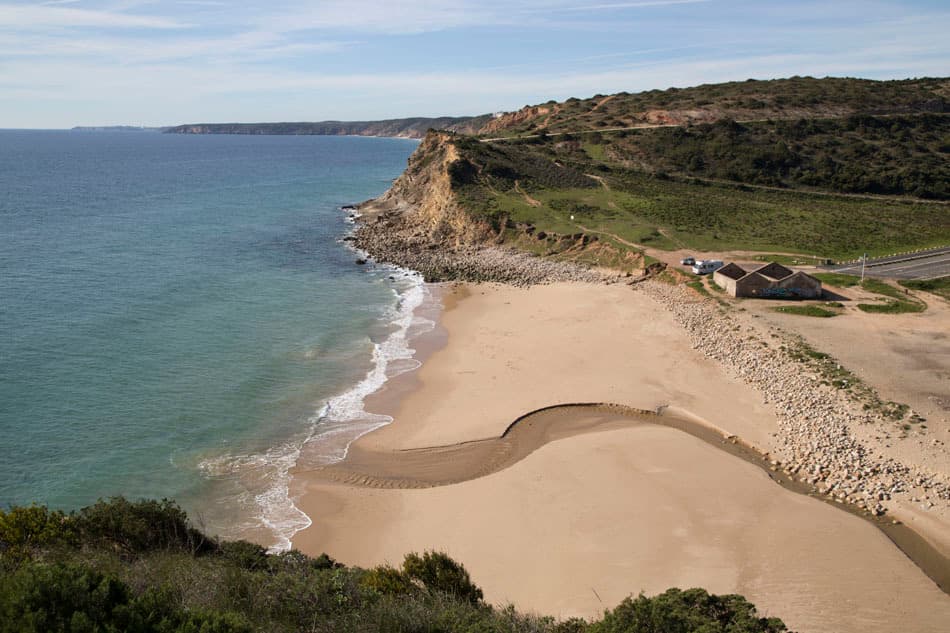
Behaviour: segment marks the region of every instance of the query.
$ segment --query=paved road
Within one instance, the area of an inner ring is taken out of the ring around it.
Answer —
[[[913,254],[898,255],[882,258],[868,260],[865,270],[865,276],[879,278],[904,279],[931,279],[950,275],[950,247]],[[858,263],[829,267],[827,271],[856,275],[860,275],[862,266]]]

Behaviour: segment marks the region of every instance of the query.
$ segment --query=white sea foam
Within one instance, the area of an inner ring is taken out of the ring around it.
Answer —
[[[411,338],[432,330],[436,323],[415,313],[427,298],[428,292],[421,275],[392,267],[389,271],[394,278],[396,303],[387,315],[394,329],[383,340],[373,344],[371,367],[363,379],[351,388],[329,399],[309,418],[306,433],[296,440],[273,448],[263,453],[244,455],[226,455],[202,461],[198,466],[208,478],[227,478],[241,480],[242,499],[253,504],[256,524],[265,527],[273,536],[272,551],[284,551],[290,548],[293,535],[311,525],[311,519],[297,507],[290,491],[291,471],[298,461],[304,448],[313,443],[320,443],[320,456],[327,464],[344,459],[351,443],[367,433],[393,421],[390,416],[370,413],[365,410],[365,399],[383,386],[388,379],[416,368],[420,365],[410,345]]]

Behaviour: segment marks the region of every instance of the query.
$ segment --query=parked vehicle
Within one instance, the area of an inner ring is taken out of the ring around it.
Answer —
[[[694,263],[692,270],[694,274],[703,275],[711,273],[724,266],[724,262],[720,260],[699,260]]]
[[[683,258],[681,261],[681,265],[687,266],[691,266],[695,264],[696,262],[695,258],[694,258],[690,256],[690,257]]]

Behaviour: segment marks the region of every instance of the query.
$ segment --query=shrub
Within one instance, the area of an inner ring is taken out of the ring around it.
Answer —
[[[714,596],[701,589],[678,590],[672,589],[650,599],[642,594],[635,599],[627,598],[612,611],[606,612],[603,620],[590,626],[591,633],[692,633],[701,631],[705,633],[778,633],[788,630],[778,618],[758,618],[754,606],[739,595]]]
[[[128,631],[139,633],[250,633],[252,629],[243,617],[234,613],[183,609],[174,593],[166,589],[151,589],[134,598],[128,587],[118,579],[81,565],[71,564],[43,565],[32,564],[0,579],[0,633],[82,633],[91,632],[116,633]]]
[[[96,504],[82,509],[72,518],[84,541],[114,546],[128,556],[162,549],[185,549],[196,555],[218,551],[218,545],[188,523],[187,514],[175,503],[166,499],[161,501],[147,500],[132,502],[118,496],[107,501],[100,500]]]
[[[403,564],[403,572],[408,578],[421,582],[427,589],[444,592],[474,604],[480,603],[483,598],[483,591],[472,583],[469,574],[462,564],[456,562],[444,553],[427,551],[421,557],[416,553],[406,554]]]
[[[0,581],[0,633],[89,631],[106,630],[119,619],[127,619],[128,589],[116,579],[76,565],[55,565],[51,566],[27,565]]]
[[[18,559],[28,555],[32,549],[49,547],[60,544],[75,543],[78,535],[68,516],[60,511],[49,511],[46,507],[33,505],[26,507],[14,507],[6,511],[0,510],[0,559],[7,560]]]
[[[252,571],[268,568],[268,555],[266,549],[256,544],[245,541],[233,541],[222,543],[220,547],[220,552],[222,556],[242,569]]]
[[[403,572],[387,565],[383,565],[367,571],[360,581],[362,587],[387,595],[405,595],[417,592],[419,588]]]

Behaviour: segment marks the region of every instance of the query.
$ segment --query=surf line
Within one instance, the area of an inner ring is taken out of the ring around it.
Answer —
[[[881,531],[945,593],[950,595],[950,559],[906,524],[886,517],[876,517],[856,505],[831,498],[810,484],[795,478],[770,460],[769,455],[734,435],[729,435],[713,426],[677,413],[665,405],[651,411],[613,403],[568,403],[549,406],[526,413],[512,422],[499,437],[475,440],[448,445],[380,452],[367,450],[353,443],[345,460],[309,471],[311,475],[344,485],[385,489],[414,489],[444,486],[480,478],[510,467],[548,443],[580,435],[650,425],[664,426],[686,433],[715,448],[758,467],[775,483],[792,492],[814,498],[869,522]]]

